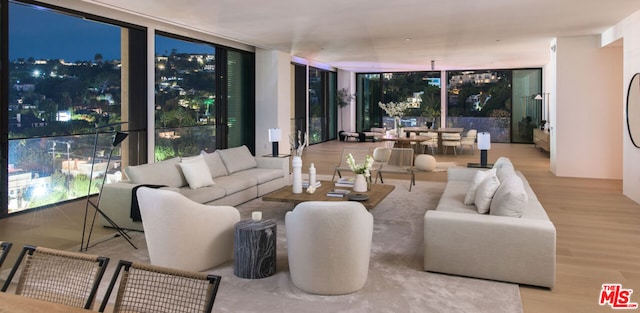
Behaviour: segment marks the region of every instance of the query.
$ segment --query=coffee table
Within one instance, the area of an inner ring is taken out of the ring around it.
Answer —
[[[348,201],[348,197],[331,197],[326,195],[331,189],[351,189],[348,187],[335,187],[334,182],[328,181],[322,181],[320,185],[313,194],[306,193],[306,188],[301,194],[296,194],[292,193],[292,186],[287,186],[265,195],[262,198],[263,201],[269,201],[284,202],[296,204],[308,201]],[[365,193],[368,197],[368,199],[364,201],[359,201],[369,210],[373,209],[376,206],[388,195],[392,192],[395,187],[394,185],[378,184],[371,184],[371,189]]]

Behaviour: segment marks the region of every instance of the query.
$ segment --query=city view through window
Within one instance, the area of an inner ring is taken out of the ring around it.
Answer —
[[[128,130],[126,122],[122,117],[128,109],[121,96],[128,91],[123,90],[123,72],[122,47],[122,36],[128,28],[16,2],[9,2],[9,78],[7,111],[9,124],[8,157],[8,212],[12,213],[81,197],[98,192],[103,180],[107,183],[116,182],[122,179],[123,154],[120,146],[112,148],[113,131]],[[157,68],[156,87],[156,160],[192,152],[183,148],[189,146],[204,150],[215,148],[213,121],[215,117],[214,47],[156,35]],[[107,160],[111,151],[113,156],[107,169]],[[95,159],[93,155],[96,137],[97,141]],[[93,174],[91,192],[88,185]],[[185,131],[195,134],[185,136]],[[97,126],[100,134],[95,136]],[[181,138],[191,138],[188,142]]]

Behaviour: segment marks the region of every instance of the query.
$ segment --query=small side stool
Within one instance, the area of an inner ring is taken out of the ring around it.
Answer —
[[[256,221],[250,219],[240,221],[235,224],[234,259],[234,275],[241,278],[256,279],[268,277],[276,273],[276,260],[277,226],[276,221],[271,219]]]

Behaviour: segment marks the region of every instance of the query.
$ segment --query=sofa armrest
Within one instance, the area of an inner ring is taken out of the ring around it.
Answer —
[[[556,230],[552,222],[548,220],[527,219],[475,214],[459,213],[431,210],[424,215],[424,270],[526,284],[553,288],[555,281],[556,249]]]
[[[99,208],[120,227],[126,229],[143,230],[142,223],[133,221],[130,216],[131,208],[132,190],[137,184],[121,182],[104,185],[100,197]],[[102,225],[109,227],[112,226],[105,219],[101,217]]]
[[[447,170],[448,181],[467,181],[471,182],[473,179],[476,173],[481,170],[485,170],[486,169],[470,168],[464,168],[452,167]]]
[[[284,177],[288,185],[289,183],[289,158],[261,157],[255,157],[258,166],[258,168],[277,169],[281,169],[283,174],[283,179]]]

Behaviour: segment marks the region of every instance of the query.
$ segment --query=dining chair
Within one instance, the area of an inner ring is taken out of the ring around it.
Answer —
[[[12,246],[12,243],[10,242],[4,242],[0,241],[0,267],[1,267],[9,252]]]
[[[211,313],[221,280],[220,276],[198,272],[180,270],[171,268],[142,263],[137,263],[121,260],[117,266],[98,312],[104,312],[119,276],[120,280],[113,309],[113,313],[136,312],[166,312],[179,313],[188,312]]]
[[[438,147],[438,134],[434,132],[422,132],[421,131],[420,136],[428,137],[430,138],[429,140],[421,141],[420,144],[422,148],[421,151],[424,155],[426,148],[430,148],[431,150],[431,154],[435,155],[435,151]]]
[[[471,149],[472,153],[473,156],[475,153],[475,146],[477,134],[477,130],[475,129],[471,129],[461,138],[460,142],[461,152],[462,154],[464,151],[464,147],[468,145]]]
[[[453,147],[454,153],[456,156],[457,154],[457,148],[460,147],[461,136],[460,133],[442,133],[442,140],[443,152],[446,156],[447,147]]]
[[[372,154],[372,148],[354,147],[348,147],[343,149],[339,163],[335,166],[334,171],[332,178],[333,182],[337,173],[340,179],[342,177],[341,172],[344,171],[352,172],[347,162],[347,157],[350,153],[354,158],[356,160],[362,162],[365,160],[366,156]]]
[[[98,287],[110,258],[99,256],[26,245],[22,250],[1,290],[5,293],[18,269],[22,267],[14,294],[32,298],[87,309],[92,309]]]
[[[391,152],[387,162],[381,165],[376,172],[376,176],[375,183],[377,183],[379,177],[382,184],[384,183],[382,175],[384,173],[402,174],[406,174],[410,175],[410,180],[409,191],[411,191],[413,185],[415,185],[415,178],[413,169],[414,155],[414,150],[411,148],[390,148]]]

